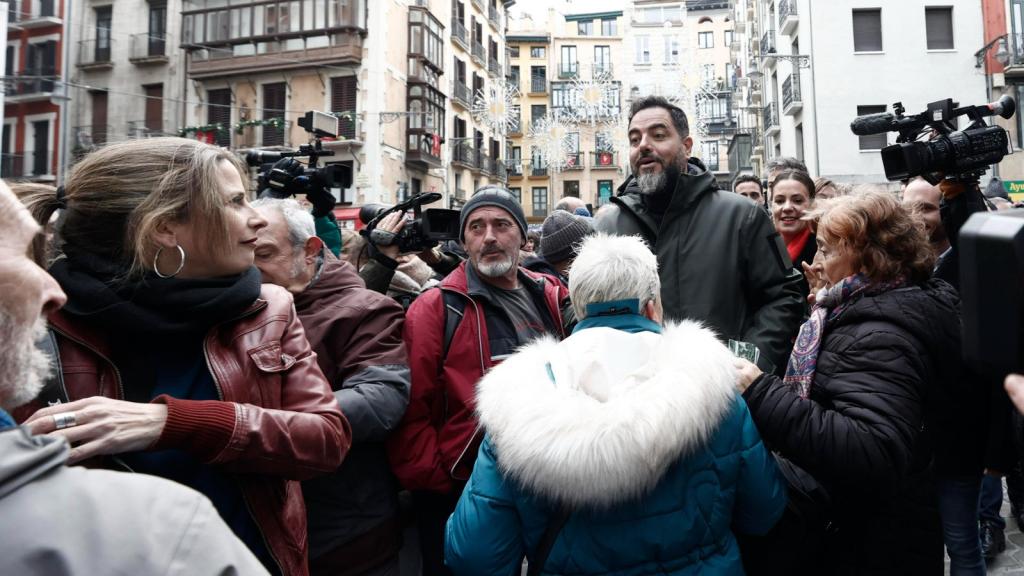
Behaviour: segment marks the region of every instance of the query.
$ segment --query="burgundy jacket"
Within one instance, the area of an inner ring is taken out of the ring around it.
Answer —
[[[151,449],[183,449],[204,463],[219,465],[235,476],[252,515],[283,575],[308,575],[306,513],[299,481],[336,470],[351,445],[351,431],[317,363],[294,309],[291,295],[281,287],[263,284],[261,296],[239,317],[211,328],[203,344],[208,366],[222,400],[180,400],[161,395],[153,401],[168,404],[168,418],[161,436]],[[67,395],[70,401],[98,395],[122,400],[124,392],[119,372],[112,362],[109,342],[104,334],[59,312],[49,316],[50,325],[56,333]],[[14,415],[20,423],[42,406],[34,403],[18,409]]]

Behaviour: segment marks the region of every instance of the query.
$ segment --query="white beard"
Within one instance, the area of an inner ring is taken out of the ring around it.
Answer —
[[[666,181],[666,175],[664,170],[656,172],[641,172],[637,177],[637,181],[641,193],[645,195],[650,195],[659,192],[664,188]]]
[[[42,318],[30,326],[17,326],[13,318],[5,311],[0,310],[0,339],[4,344],[0,349],[0,407],[9,410],[27,403],[37,397],[53,368],[49,356],[37,348],[35,343],[46,335],[46,323]]]
[[[490,263],[478,263],[476,266],[477,271],[484,276],[491,278],[501,277],[506,274],[514,267],[515,263],[512,258],[508,258],[501,261]]]

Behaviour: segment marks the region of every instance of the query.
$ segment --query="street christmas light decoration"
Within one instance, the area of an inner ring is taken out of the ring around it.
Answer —
[[[548,169],[557,173],[569,167],[576,158],[571,135],[573,131],[561,115],[550,110],[541,118],[534,121],[529,129],[527,140],[532,149],[536,151],[536,156]]]
[[[571,120],[576,123],[594,126],[620,113],[620,93],[621,87],[619,83],[611,80],[610,76],[606,74],[601,74],[592,79],[582,79],[578,77],[574,79],[569,90],[569,103],[566,107]]]
[[[510,128],[516,125],[520,119],[520,107],[518,103],[520,96],[520,92],[517,86],[507,83],[503,80],[498,79],[491,82],[491,87],[486,90],[477,90],[470,113],[476,122],[483,124],[499,135],[504,135],[508,133]]]

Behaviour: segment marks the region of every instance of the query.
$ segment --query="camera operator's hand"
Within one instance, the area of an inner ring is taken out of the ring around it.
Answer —
[[[380,221],[375,228],[374,232],[390,235],[392,239],[399,234],[404,227],[406,221],[404,212],[393,212]],[[392,260],[396,260],[400,253],[398,243],[394,241],[386,245],[373,242],[373,235],[371,234],[369,243],[371,246],[371,255],[373,248]]]
[[[290,189],[295,179],[303,175],[304,166],[293,158],[287,157],[279,160],[272,165],[271,169],[260,175],[258,183],[262,197],[269,188],[271,197],[280,198],[285,198],[293,194],[294,190]]]
[[[1004,382],[1004,387],[1017,410],[1024,413],[1024,375],[1016,374],[1008,374]]]

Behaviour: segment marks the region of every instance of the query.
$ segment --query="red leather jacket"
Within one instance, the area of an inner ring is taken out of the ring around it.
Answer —
[[[235,475],[248,507],[283,575],[308,575],[306,514],[299,481],[336,470],[351,445],[351,431],[317,362],[293,307],[291,295],[279,286],[263,285],[261,297],[238,318],[213,327],[205,337],[204,348],[208,366],[223,401],[180,400],[162,396],[154,400],[168,405],[168,421],[153,449],[175,448],[188,451],[205,463],[219,465]],[[57,338],[67,395],[71,401],[97,395],[120,399],[125,396],[117,367],[110,360],[110,347],[105,335],[59,312],[49,317]],[[30,404],[15,411],[16,420],[23,421],[42,406]]]

